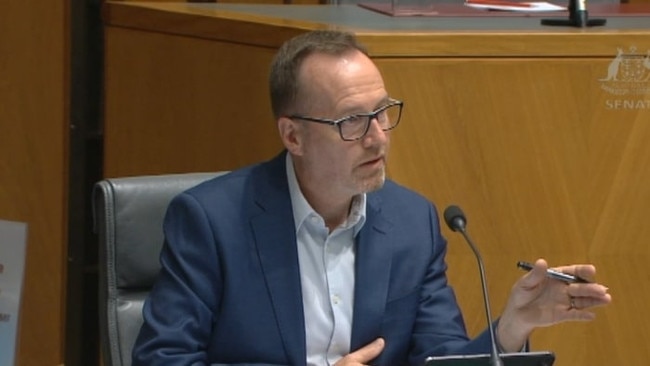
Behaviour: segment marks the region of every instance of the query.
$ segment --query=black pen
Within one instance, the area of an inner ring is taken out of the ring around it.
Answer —
[[[547,269],[547,277],[561,281],[567,283],[588,283],[591,282],[587,280],[578,276],[573,275],[561,272],[551,269]],[[517,262],[517,267],[527,271],[531,270],[535,267],[530,263],[522,261]]]

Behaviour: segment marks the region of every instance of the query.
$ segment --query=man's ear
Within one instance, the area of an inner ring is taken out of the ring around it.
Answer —
[[[302,155],[302,124],[299,123],[289,118],[285,117],[280,117],[277,122],[280,137],[285,147],[288,151],[294,155]]]

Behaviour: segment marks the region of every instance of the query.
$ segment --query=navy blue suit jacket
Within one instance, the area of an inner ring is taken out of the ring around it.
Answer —
[[[133,351],[135,365],[195,365],[228,364],[303,365],[306,359],[305,331],[295,230],[285,167],[285,152],[271,161],[242,169],[206,182],[177,196],[169,206],[164,225],[165,241],[161,255],[162,271],[143,309],[144,323]],[[435,207],[423,197],[387,179],[383,189],[367,194],[367,221],[356,239],[355,286],[351,350],[355,350],[380,337],[385,338],[385,349],[372,365],[421,365],[427,356],[456,353],[489,353],[489,333],[485,332],[472,341],[468,340],[460,311],[445,274],[446,243],[441,234]]]

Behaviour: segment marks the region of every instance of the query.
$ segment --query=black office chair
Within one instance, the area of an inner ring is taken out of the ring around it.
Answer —
[[[167,206],[173,197],[179,193],[208,179],[226,173],[194,173],[106,179],[96,183],[93,192],[93,209],[95,229],[99,237],[99,279],[100,335],[104,366],[131,366],[131,349],[142,323],[142,309],[144,301],[160,269],[159,254],[163,241],[162,223]]]

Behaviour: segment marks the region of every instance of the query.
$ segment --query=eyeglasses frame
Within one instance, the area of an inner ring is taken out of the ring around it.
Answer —
[[[399,112],[397,122],[389,128],[382,128],[382,131],[388,131],[393,129],[398,125],[401,120],[402,111],[404,102],[399,100],[390,98],[388,103],[369,113],[360,113],[346,116],[335,120],[331,119],[311,117],[300,115],[290,115],[285,117],[291,119],[296,119],[335,126],[338,128],[339,134],[343,141],[357,141],[363,138],[367,133],[370,128],[372,120],[377,119],[379,114],[388,109],[395,106],[399,106]],[[359,118],[362,117],[368,117],[368,122],[363,133],[359,137],[350,139],[344,137],[341,126],[342,123],[353,118]]]

